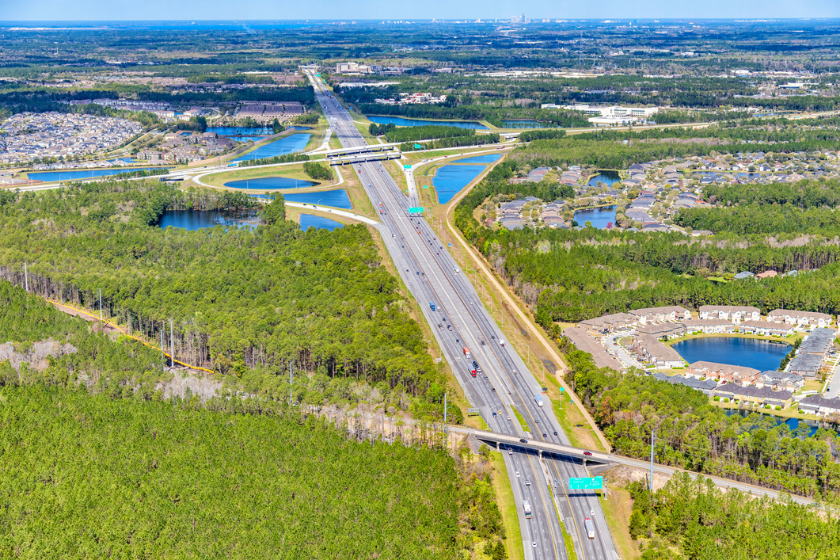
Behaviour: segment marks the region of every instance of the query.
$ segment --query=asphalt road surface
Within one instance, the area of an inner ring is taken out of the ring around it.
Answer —
[[[470,282],[423,218],[408,216],[409,199],[379,161],[352,165],[378,214],[386,246],[407,286],[419,303],[443,351],[471,404],[479,409],[490,430],[534,440],[568,444],[568,439],[557,423],[547,398],[543,395],[544,406],[538,406],[535,397],[542,388],[510,345],[500,345],[501,332],[484,307]],[[571,535],[579,560],[612,560],[618,557],[597,498],[592,491],[568,491],[568,477],[589,477],[588,472],[578,459],[540,458],[536,453],[512,446],[503,450],[518,508],[526,557],[535,559],[566,558],[560,522]],[[311,72],[309,76],[334,134],[345,148],[365,145],[365,141],[349,114]],[[513,404],[526,420],[530,435],[524,434],[510,408]],[[592,517],[595,527],[594,539],[584,533],[583,519]],[[522,514],[525,499],[530,503],[533,513],[530,521]],[[469,371],[473,358],[482,370],[474,378]],[[472,359],[466,359],[463,350],[469,348]]]

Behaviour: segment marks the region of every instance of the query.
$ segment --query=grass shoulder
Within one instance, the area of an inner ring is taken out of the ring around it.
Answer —
[[[525,560],[523,543],[519,521],[518,512],[508,472],[501,452],[491,452],[490,455],[494,469],[492,478],[498,504],[505,528],[505,548],[509,560]]]

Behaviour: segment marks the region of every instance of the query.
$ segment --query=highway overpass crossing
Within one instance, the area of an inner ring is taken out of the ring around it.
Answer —
[[[584,462],[590,462],[603,464],[615,462],[610,454],[593,451],[553,442],[541,441],[510,435],[481,430],[475,430],[453,426],[446,429],[453,433],[463,433],[472,435],[482,441],[495,444],[498,448],[502,445],[535,451],[541,455],[549,454],[578,459]]]

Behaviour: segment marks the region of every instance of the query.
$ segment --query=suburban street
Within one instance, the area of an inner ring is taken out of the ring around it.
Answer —
[[[550,409],[552,403],[542,395],[543,406],[538,405],[534,396],[541,393],[541,387],[514,350],[501,342],[501,332],[485,309],[474,288],[423,218],[408,216],[409,200],[380,162],[366,162],[353,165],[375,209],[379,212],[385,244],[407,286],[419,303],[454,373],[460,382],[471,405],[478,408],[491,431],[536,441],[569,444]],[[580,460],[573,458],[540,458],[538,454],[515,446],[502,447],[518,508],[526,558],[566,558],[560,522],[571,536],[579,559],[610,560],[618,557],[602,511],[593,491],[568,491],[568,478],[590,476]],[[308,73],[335,136],[345,148],[363,146],[365,142],[348,113],[313,74]],[[529,431],[524,434],[511,410],[512,404],[525,418]],[[472,361],[465,358],[466,347],[482,369],[474,378],[469,371]],[[588,516],[593,519],[595,534],[591,540],[584,531],[583,522]],[[526,521],[523,511],[525,499],[533,509],[532,519]]]

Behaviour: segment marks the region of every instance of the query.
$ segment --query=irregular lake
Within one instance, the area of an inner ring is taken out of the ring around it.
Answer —
[[[783,358],[789,353],[792,346],[785,344],[756,339],[735,337],[711,337],[691,339],[675,343],[673,347],[687,362],[706,361],[753,368],[760,371],[777,370]]]
[[[494,162],[501,158],[501,154],[488,154],[484,155],[476,156],[468,158],[457,160],[451,163],[464,164],[486,164]]]
[[[343,227],[343,224],[325,217],[309,214],[300,214],[300,229],[306,231],[310,226],[319,229],[326,229],[332,231],[337,228]]]
[[[583,227],[587,221],[591,222],[592,226],[597,229],[606,229],[609,223],[615,224],[616,206],[603,207],[580,210],[574,213],[574,220],[578,222],[579,226]]]
[[[236,158],[231,162],[247,161],[272,157],[298,152],[303,150],[309,141],[311,134],[294,134],[263,145],[252,151]]]
[[[28,173],[28,178],[32,180],[47,181],[58,181],[91,178],[109,176],[125,173],[129,173],[137,171],[147,171],[161,169],[160,167],[154,167],[152,168],[121,168],[65,171],[33,172]]]
[[[270,177],[231,181],[224,184],[224,186],[231,188],[255,190],[271,190],[286,189],[303,188],[318,185],[318,183],[310,181],[278,176],[279,177]]]
[[[447,165],[438,169],[433,181],[439,203],[444,204],[450,201],[454,195],[458,193],[480,174],[487,167],[484,165]]]
[[[368,119],[372,122],[379,124],[394,124],[397,126],[418,126],[433,125],[452,126],[462,128],[487,130],[486,126],[480,123],[471,121],[446,121],[426,120],[412,119],[400,117],[376,116],[369,116]]]
[[[352,205],[345,189],[336,189],[334,190],[303,193],[295,193],[285,194],[284,197],[287,201],[328,206],[345,209],[352,209]]]
[[[620,177],[619,173],[615,171],[605,170],[599,170],[599,174],[594,176],[589,180],[587,184],[594,186],[600,181],[604,186],[610,186],[615,183],[620,181]]]
[[[175,227],[192,231],[205,228],[211,228],[219,225],[226,226],[249,227],[253,228],[260,223],[255,211],[235,212],[186,210],[170,210],[164,212],[158,224],[159,228]]]

